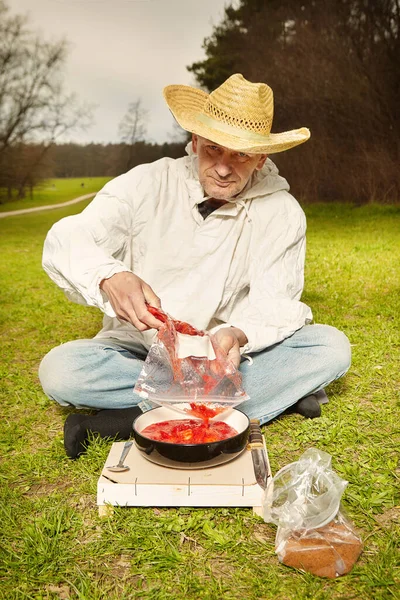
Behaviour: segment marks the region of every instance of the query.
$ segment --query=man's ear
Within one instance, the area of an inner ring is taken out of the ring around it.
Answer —
[[[258,162],[255,168],[257,170],[261,170],[264,165],[266,160],[268,156],[267,154],[261,154]]]
[[[196,134],[192,133],[192,148],[194,153],[197,153],[197,146],[198,136]]]

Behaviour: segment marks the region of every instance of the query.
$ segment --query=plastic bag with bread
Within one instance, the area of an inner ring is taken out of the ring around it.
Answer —
[[[323,451],[311,448],[302,455],[299,460],[284,467],[277,473],[265,492],[263,504],[264,520],[278,525],[275,547],[279,560],[286,565],[312,573],[319,576],[333,578],[346,574],[352,569],[362,550],[362,542],[348,518],[344,516],[341,506],[341,499],[348,482],[339,477],[331,468],[331,456]]]

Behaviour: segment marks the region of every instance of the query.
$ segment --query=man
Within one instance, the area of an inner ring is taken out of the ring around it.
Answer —
[[[273,95],[266,83],[250,83],[236,73],[211,94],[186,86],[168,86],[164,91],[165,100],[179,124],[192,134],[192,143],[187,146],[188,157],[175,160],[167,158],[135,168],[107,184],[81,214],[63,219],[51,228],[45,243],[43,265],[49,275],[73,301],[99,307],[104,313],[103,328],[94,339],[73,341],[55,348],[42,360],[39,375],[45,393],[62,405],[100,410],[96,415],[70,414],[63,429],[66,453],[73,458],[82,452],[90,432],[122,439],[130,436],[132,420],[141,412],[133,388],[160,323],[147,309],[147,304],[162,308],[174,317],[215,334],[223,348],[243,374],[243,386],[251,398],[241,405],[242,411],[266,423],[290,407],[308,417],[320,416],[320,407],[315,394],[347,371],[350,364],[350,348],[346,336],[331,326],[311,325],[312,311],[300,301],[303,285],[306,222],[302,209],[288,191],[288,185],[267,155],[289,149],[308,140],[310,133],[305,128],[272,135]],[[241,354],[251,355],[253,361],[241,361]]]

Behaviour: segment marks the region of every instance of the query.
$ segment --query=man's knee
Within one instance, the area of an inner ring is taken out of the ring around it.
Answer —
[[[318,328],[319,342],[324,351],[324,359],[328,365],[337,372],[337,377],[342,376],[349,368],[351,364],[351,348],[350,343],[346,335],[341,331],[329,325],[314,325],[313,327]]]
[[[74,388],[80,389],[77,374],[79,367],[79,363],[74,342],[68,342],[52,349],[41,361],[38,374],[43,389],[46,395],[55,400],[61,405],[66,406],[70,404],[67,399],[68,396],[74,393]]]

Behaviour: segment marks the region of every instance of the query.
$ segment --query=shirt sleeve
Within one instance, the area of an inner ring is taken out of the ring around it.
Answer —
[[[250,264],[250,281],[247,293],[241,293],[236,298],[227,320],[229,324],[242,330],[248,338],[248,343],[240,349],[242,353],[258,352],[287,338],[307,323],[312,321],[312,314],[310,308],[300,301],[304,283],[304,269],[306,242],[305,238],[306,222],[304,213],[295,200],[288,195],[292,202],[272,218],[263,232],[259,231],[255,237]]]
[[[45,241],[43,255],[43,268],[49,276],[66,294],[72,300],[78,303],[98,307],[110,317],[116,316],[106,296],[98,287],[101,281],[119,272],[131,270],[124,260],[127,254],[127,245],[132,224],[132,206],[123,198],[126,197],[122,178],[118,178],[109,183],[98,193],[93,201],[79,214],[61,219],[50,230]]]

